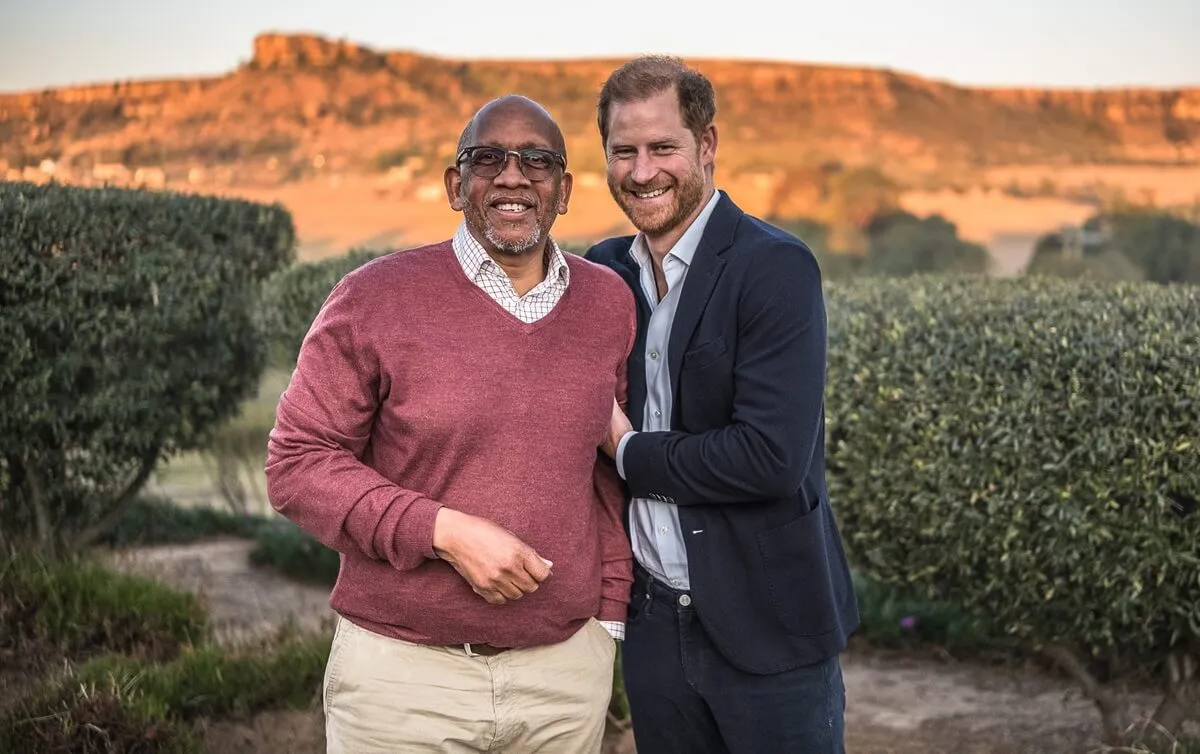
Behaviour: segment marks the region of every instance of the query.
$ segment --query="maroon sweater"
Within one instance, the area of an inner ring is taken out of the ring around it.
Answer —
[[[565,296],[548,315],[528,325],[513,317],[465,277],[449,242],[381,257],[350,273],[334,288],[304,341],[292,380],[280,400],[266,465],[269,497],[274,508],[341,555],[340,571],[330,602],[339,614],[376,633],[419,643],[483,642],[501,646],[538,646],[565,640],[589,618],[624,621],[631,579],[631,556],[622,523],[623,491],[613,465],[596,452],[606,435],[614,394],[625,403],[626,358],[635,339],[635,309],[630,289],[609,269],[566,254],[571,276]],[[489,519],[507,528],[554,564],[552,576],[533,593],[500,606],[488,605],[450,565],[432,551],[433,520],[441,505]]]

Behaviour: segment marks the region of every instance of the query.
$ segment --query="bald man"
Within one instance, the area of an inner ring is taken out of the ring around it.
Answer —
[[[567,211],[572,185],[561,131],[546,109],[525,97],[507,96],[486,104],[468,123],[444,179],[450,207],[465,217],[452,240],[381,257],[350,273],[334,288],[306,337],[290,384],[281,398],[266,460],[270,499],[275,509],[341,555],[340,573],[330,601],[339,618],[322,688],[328,752],[598,752],[609,702],[616,640],[622,638],[631,580],[631,554],[622,523],[623,491],[613,463],[597,449],[606,439],[614,394],[625,400],[627,359],[636,336],[635,308],[629,288],[612,270],[561,252],[549,234],[557,216]]]

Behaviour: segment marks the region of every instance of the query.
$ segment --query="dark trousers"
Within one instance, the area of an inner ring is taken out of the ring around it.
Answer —
[[[649,577],[640,567],[636,567],[626,638],[622,647],[622,666],[638,754],[843,754],[845,693],[838,657],[771,675],[755,675],[735,668],[716,650],[696,615],[689,593],[672,589]]]

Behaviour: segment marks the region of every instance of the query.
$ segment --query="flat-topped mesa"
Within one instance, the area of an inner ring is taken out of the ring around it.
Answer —
[[[333,40],[312,34],[293,34],[263,33],[254,39],[251,67],[262,69],[329,68],[344,65],[355,67],[387,65],[385,56],[370,49],[344,40]]]

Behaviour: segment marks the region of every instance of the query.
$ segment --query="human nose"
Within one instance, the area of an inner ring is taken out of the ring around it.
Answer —
[[[530,182],[523,172],[519,154],[511,151],[505,155],[505,162],[502,170],[494,179],[495,183],[506,186],[523,185],[529,184]]]
[[[643,153],[638,153],[634,158],[630,176],[631,180],[638,184],[648,184],[656,176],[658,169],[650,155]]]

